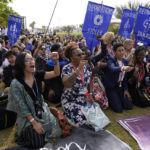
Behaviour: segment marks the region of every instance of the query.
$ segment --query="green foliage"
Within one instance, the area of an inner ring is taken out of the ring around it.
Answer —
[[[69,33],[69,35],[75,36],[78,37],[83,37],[83,34],[81,33]],[[68,34],[68,33],[60,32],[58,32],[57,35],[63,36],[67,36]]]
[[[115,17],[119,19],[123,18],[122,17],[122,13],[123,9],[137,10],[135,11],[137,11],[139,6],[141,6],[145,7],[150,8],[150,2],[143,3],[145,2],[140,2],[137,0],[131,0],[133,1],[129,0],[127,4],[119,6],[116,6],[115,11]]]
[[[33,30],[34,29],[36,22],[34,21],[29,25],[32,29]]]
[[[62,31],[68,33],[68,34],[72,32],[75,28],[75,26],[71,25],[67,25],[69,26],[64,26],[62,27]]]
[[[5,27],[7,27],[9,15],[11,14],[16,16],[21,17],[21,16],[10,7],[9,8],[8,4],[13,1],[11,0],[1,0],[0,3],[0,24]]]
[[[118,33],[119,27],[120,29],[120,24],[118,23],[111,23],[109,26],[108,32],[114,32],[115,35],[119,34]]]

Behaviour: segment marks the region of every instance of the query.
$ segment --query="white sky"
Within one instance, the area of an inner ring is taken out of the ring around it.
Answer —
[[[29,28],[29,24],[34,21],[36,22],[35,27],[35,28],[39,28],[43,26],[48,26],[49,21],[53,11],[55,4],[57,0],[13,0],[13,3],[9,5],[14,8],[13,9],[21,15],[26,17],[27,28],[28,26]],[[67,25],[73,25],[82,24],[84,21],[84,19],[87,7],[88,1],[89,0],[58,0],[58,4],[55,11],[50,27],[53,27]],[[113,7],[119,6],[123,4],[125,4],[130,0],[103,0],[103,3],[103,4],[108,6]],[[100,0],[90,0],[93,2],[101,3],[102,1]],[[141,2],[147,2],[150,0],[139,0]]]

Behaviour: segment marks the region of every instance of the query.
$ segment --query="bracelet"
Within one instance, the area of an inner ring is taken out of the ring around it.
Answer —
[[[34,118],[33,118],[29,120],[31,123],[34,121]]]

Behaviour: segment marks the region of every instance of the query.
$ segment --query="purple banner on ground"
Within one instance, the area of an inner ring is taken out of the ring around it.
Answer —
[[[150,150],[150,114],[146,114],[148,115],[137,116],[123,119],[118,119],[117,122],[125,128],[125,129],[129,131],[129,132],[135,139],[139,145],[139,147],[143,150]]]

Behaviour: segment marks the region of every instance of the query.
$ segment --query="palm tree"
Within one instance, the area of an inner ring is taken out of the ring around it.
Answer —
[[[35,22],[34,20],[29,26],[33,29],[32,30],[34,29],[36,23]]]
[[[136,10],[137,11],[139,6],[141,6],[145,7],[150,8],[150,2],[143,3],[136,0],[132,1],[134,0],[129,0],[127,4],[119,6],[116,6],[115,11],[115,17],[119,19],[123,18],[122,17],[122,13],[124,8],[125,9]]]

